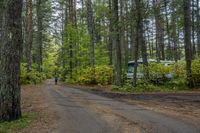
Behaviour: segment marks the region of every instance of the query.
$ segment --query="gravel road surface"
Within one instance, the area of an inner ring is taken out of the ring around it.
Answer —
[[[56,111],[59,118],[57,122],[58,128],[53,132],[58,133],[200,133],[199,127],[196,126],[191,123],[182,119],[162,113],[155,112],[151,110],[146,109],[139,106],[118,101],[111,98],[108,98],[77,89],[76,89],[62,85],[55,86],[53,82],[50,80],[44,83],[46,84],[44,89],[47,95],[52,108]]]

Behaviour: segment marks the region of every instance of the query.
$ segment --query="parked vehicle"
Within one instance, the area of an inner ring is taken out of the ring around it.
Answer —
[[[162,64],[167,67],[168,66],[172,65],[176,62],[172,61],[161,61],[161,65]],[[166,79],[167,78],[168,79],[172,79],[174,77],[174,73],[173,72],[169,72],[171,73],[165,74]]]
[[[133,78],[134,66],[136,65],[135,62],[136,61],[132,61],[128,62],[127,77],[126,75],[127,79],[131,79]],[[137,79],[142,79],[144,77],[144,73],[142,71],[142,67],[143,63],[142,59],[139,59],[137,62],[138,67],[137,70]],[[160,61],[160,63],[167,67],[168,66],[169,66],[175,63],[176,62],[170,61]],[[169,72],[171,73],[165,74],[166,79],[167,77],[167,79],[171,79],[175,76],[173,76],[173,72]],[[157,61],[153,59],[149,59],[148,62],[149,63],[157,63]],[[158,74],[157,76],[158,78],[162,76]]]
[[[133,77],[134,68],[135,64],[135,61],[131,61],[129,62],[128,62],[127,77],[127,79],[132,79]],[[143,60],[141,59],[140,58],[137,62],[138,67],[137,70],[137,79],[139,79],[143,78],[144,75],[142,71],[141,65],[143,65]],[[151,63],[152,63],[157,61],[153,59],[149,59],[148,62]]]

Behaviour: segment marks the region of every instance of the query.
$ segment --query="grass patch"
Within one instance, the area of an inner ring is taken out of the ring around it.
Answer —
[[[11,133],[15,131],[15,132],[19,130],[27,127],[37,118],[37,114],[35,113],[25,113],[22,117],[21,119],[9,122],[1,122],[0,125],[0,133]]]

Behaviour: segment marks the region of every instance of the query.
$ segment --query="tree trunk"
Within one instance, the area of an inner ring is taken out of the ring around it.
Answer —
[[[130,33],[129,28],[129,24],[127,24],[128,22],[128,12],[129,14],[128,9],[128,2],[126,1],[124,1],[124,11],[125,13],[124,14],[125,18],[123,19],[124,23],[123,21],[124,25],[123,23],[124,27],[124,33],[123,31],[124,35],[124,45],[123,43],[124,47],[124,51],[125,55],[124,59],[125,73],[128,69],[128,65],[129,55],[129,47],[128,49],[129,43],[129,31]]]
[[[138,25],[139,27],[138,26],[139,30],[139,36],[140,42],[139,40],[139,45],[141,48],[141,53],[144,66],[144,71],[145,79],[147,80],[149,79],[149,75],[147,67],[148,67],[148,58],[147,49],[147,45],[145,40],[145,36],[146,32],[145,34],[144,21],[143,23],[144,19],[144,5],[143,0],[141,0],[137,3],[140,4],[136,6],[138,6],[138,9],[137,9],[139,13],[138,14],[138,21],[141,23]],[[140,18],[139,16],[140,14]]]
[[[200,7],[199,3],[200,1],[198,0],[197,1],[197,49],[199,57],[200,55],[200,8],[199,5]]]
[[[32,0],[26,0],[26,17],[25,32],[25,48],[26,58],[27,68],[27,72],[30,72],[31,68],[31,51],[33,39],[33,35],[32,24]]]
[[[144,33],[144,29],[143,26],[144,28],[143,21],[143,17],[141,14],[141,21],[140,19],[141,24],[139,26],[140,30],[138,31],[140,31],[139,35],[140,33],[140,38],[141,40],[139,46],[141,46],[141,53],[144,66],[145,70],[144,71],[145,79],[148,80],[149,79],[148,64],[147,46],[145,39]],[[142,8],[142,3],[139,4],[141,4],[140,8],[140,12]]]
[[[114,15],[112,16],[114,16],[113,20],[114,24],[113,28],[114,34],[114,38],[113,36],[115,47],[116,45],[116,65],[115,63],[116,69],[116,85],[122,86],[122,64],[121,60],[122,60],[120,40],[120,35],[119,31],[120,33],[119,20],[119,4],[118,0],[113,0],[113,11]]]
[[[135,30],[136,32],[135,25],[135,20],[134,16],[136,16],[135,9],[135,0],[131,0],[131,5],[132,3],[131,8],[131,12],[130,10],[131,14],[131,19],[132,17],[130,25],[131,29],[130,27],[130,33],[131,47],[131,59],[134,60],[135,60],[135,46],[136,42],[135,39],[136,41],[135,37],[136,35]]]
[[[42,59],[43,53],[42,55],[43,47],[43,23],[42,8],[41,10],[42,6],[42,0],[37,0],[37,9],[36,7],[37,13],[37,53],[38,51],[37,56],[37,60],[38,70],[41,74],[42,70]]]
[[[164,0],[165,11],[165,15],[166,21],[165,19],[166,23],[166,27],[167,39],[167,58],[168,60],[172,60],[173,58],[174,57],[170,55],[172,55],[172,51],[170,41],[170,32],[169,25],[168,12],[167,5],[168,1],[166,0]]]
[[[94,20],[93,13],[92,4],[91,0],[86,0],[87,14],[87,19],[88,29],[90,36],[90,63],[93,68],[94,68],[95,63],[94,56],[94,49],[95,37],[94,30],[95,32],[94,25]]]
[[[190,2],[192,1],[188,0],[184,0],[184,22],[185,38],[185,48],[186,64],[186,72],[187,80],[189,84],[190,87],[193,87],[191,79],[191,66],[192,56],[191,52],[192,54],[191,45],[191,14],[190,10],[191,12],[190,7],[191,3]]]
[[[113,36],[113,20],[111,19],[113,19],[112,15],[113,17],[112,12],[112,0],[109,0],[109,16],[110,14],[109,18],[110,16],[109,21],[109,42],[108,46],[109,52],[109,65],[113,65],[113,38],[112,40]]]
[[[76,17],[74,13],[75,13],[74,11],[75,9],[74,4],[74,0],[66,0],[69,2],[68,4],[69,12],[68,10],[69,15],[68,13],[69,17],[68,15],[68,21],[67,26],[69,23],[69,25],[73,27],[71,28],[74,28],[76,24],[75,23],[75,19]],[[75,45],[73,41],[72,43],[72,37],[68,38],[70,39],[69,50],[69,58],[70,56],[69,63],[69,76],[71,80],[73,77],[73,63],[74,57],[73,46]]]
[[[15,120],[21,117],[20,96],[20,65],[22,46],[22,27],[21,22],[22,4],[22,0],[1,0],[0,11],[0,33],[1,37],[0,38],[0,76],[1,74],[0,83],[0,121],[6,121]]]
[[[164,21],[163,17],[160,12],[160,5],[161,7],[160,3],[161,5],[160,1],[153,0],[154,10],[155,19],[156,23],[156,33],[157,49],[157,55],[159,59],[157,60],[165,60],[165,53],[164,49],[165,51],[164,40]]]
[[[178,59],[178,47],[177,42],[178,44],[177,34],[177,30],[176,32],[177,28],[176,15],[176,10],[174,9],[175,7],[174,3],[175,4],[173,1],[172,8],[172,25],[171,23],[172,27],[172,35],[174,50],[173,51],[174,55],[174,59],[177,63]]]
[[[196,51],[195,36],[195,27],[196,29],[195,24],[195,6],[194,8],[195,5],[194,0],[192,0],[192,44],[191,48],[192,54],[192,59],[196,58],[195,57]]]
[[[134,62],[135,61],[134,67],[133,80],[133,87],[136,87],[137,85],[137,77],[138,61],[138,50],[140,45],[141,47],[143,34],[142,32],[143,32],[142,28],[143,28],[142,20],[141,7],[142,9],[141,5],[141,1],[140,0],[136,0],[135,2],[136,6],[136,13],[137,17],[136,22],[136,41],[134,49],[135,48],[134,52],[135,56]]]

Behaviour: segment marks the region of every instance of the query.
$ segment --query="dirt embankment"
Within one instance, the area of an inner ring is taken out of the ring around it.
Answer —
[[[29,127],[24,129],[19,132],[22,133],[48,133],[53,132],[53,131],[56,127],[56,121],[58,118],[55,112],[48,107],[51,106],[51,102],[49,100],[47,95],[43,90],[44,86],[42,85],[35,85],[37,86],[31,85],[27,85],[22,87],[22,94],[21,92],[22,98],[22,112],[32,112],[37,113],[37,118]]]

